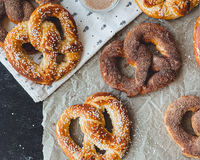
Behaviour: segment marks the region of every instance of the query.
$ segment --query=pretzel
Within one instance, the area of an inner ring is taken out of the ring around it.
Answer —
[[[165,113],[164,120],[168,132],[172,138],[182,149],[182,153],[186,156],[200,159],[200,140],[199,136],[200,132],[199,128],[200,122],[199,123],[200,114],[200,108],[199,97],[198,97],[190,95],[188,96],[184,96],[180,98],[175,101],[170,105],[169,106]],[[183,128],[181,124],[182,118],[187,111],[191,111],[195,113],[194,114],[191,119],[192,121],[192,125],[197,136],[194,136],[186,132]]]
[[[96,159],[107,160],[118,160],[123,157],[124,154],[128,147],[130,136],[130,123],[126,108],[124,107],[118,99],[108,93],[104,92],[99,92],[87,98],[84,104],[74,105],[68,108],[63,112],[58,121],[55,130],[59,145],[70,160]],[[84,138],[83,145],[82,149],[71,139],[69,131],[69,127],[71,119],[75,119],[80,117],[79,121],[80,123],[81,129],[84,134]],[[111,118],[113,127],[112,133],[108,132],[105,128],[105,121],[103,113],[106,109]],[[106,150],[104,155],[98,154],[95,149],[95,145],[102,150]]]
[[[102,76],[105,82],[110,86],[116,89],[121,91],[126,92],[128,97],[132,97],[139,94],[143,94],[155,91],[160,88],[164,87],[173,82],[177,74],[181,64],[180,60],[180,56],[174,40],[171,34],[163,27],[159,26],[155,24],[147,23],[142,23],[132,28],[127,35],[124,42],[122,41],[115,41],[108,45],[102,52],[100,59],[100,68]],[[128,62],[131,66],[136,68],[135,78],[129,78],[121,74],[117,67],[117,57],[125,57]],[[147,47],[144,43],[148,43],[150,42],[156,45],[157,49],[162,55],[162,57],[156,56],[151,54]],[[152,75],[149,74],[149,70]]]
[[[17,24],[21,22],[28,21],[31,15],[34,10],[34,7],[26,0],[0,0],[0,47],[4,47],[4,41],[8,33],[2,26],[2,20],[5,14],[7,14],[8,18],[14,23]],[[36,2],[40,5],[48,3],[54,3],[59,4],[59,0],[36,0]],[[25,48],[27,51],[31,51],[33,48],[29,45]]]
[[[39,6],[33,13],[30,18],[30,20],[19,24],[9,32],[4,44],[5,44],[5,50],[7,58],[10,63],[18,73],[22,75],[28,79],[35,81],[39,84],[49,85],[58,80],[70,72],[74,68],[75,68],[79,61],[80,53],[82,50],[82,46],[78,39],[78,35],[76,25],[70,13],[65,9],[59,5],[51,3]],[[22,48],[22,44],[30,42],[38,51],[43,52],[43,58],[39,65],[37,64],[27,56],[26,51]],[[60,34],[53,23],[44,20],[48,16],[52,17],[56,17],[60,20],[62,29],[64,33],[64,40],[61,40]],[[62,62],[59,65],[56,60],[60,52],[64,57]]]
[[[200,0],[135,0],[135,1],[141,10],[146,14],[151,17],[159,19],[174,19],[185,15],[196,6],[198,5],[199,1]]]
[[[197,19],[194,29],[193,34],[193,44],[195,59],[196,61],[198,66],[200,67],[200,63],[199,59],[200,53],[200,15]]]

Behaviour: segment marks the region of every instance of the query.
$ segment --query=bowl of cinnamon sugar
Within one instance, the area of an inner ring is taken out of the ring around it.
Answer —
[[[121,0],[79,0],[83,7],[92,12],[101,13],[105,13],[110,11],[115,8],[118,3]]]

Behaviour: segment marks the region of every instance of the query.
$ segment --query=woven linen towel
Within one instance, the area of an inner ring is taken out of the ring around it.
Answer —
[[[0,46],[0,59],[1,63],[5,66],[18,82],[27,92],[31,96],[35,102],[43,101],[45,99],[57,89],[61,85],[67,80],[79,69],[107,42],[110,38],[114,36],[114,34],[120,30],[128,24],[134,19],[142,12],[133,0],[121,0],[117,6],[111,11],[103,14],[93,13],[87,10],[82,6],[78,0],[61,0],[61,5],[65,8],[71,13],[75,20],[78,30],[79,38],[82,43],[84,47],[79,65],[66,76],[60,80],[55,82],[51,86],[44,85],[40,85],[32,81],[25,78],[16,72],[12,67],[6,58],[4,50]],[[41,53],[36,54],[30,56],[36,63],[39,63],[42,57]],[[10,26],[7,28],[11,28]]]

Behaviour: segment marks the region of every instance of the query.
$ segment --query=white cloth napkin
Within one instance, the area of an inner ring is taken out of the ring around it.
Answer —
[[[134,19],[142,12],[133,0],[121,0],[117,6],[111,11],[103,14],[93,13],[87,10],[82,6],[78,0],[61,0],[61,5],[65,8],[71,13],[75,20],[78,30],[79,34],[79,38],[82,43],[84,47],[79,65],[65,77],[49,86],[45,85],[40,85],[23,77],[14,70],[6,58],[4,50],[0,46],[0,59],[1,63],[5,66],[18,82],[27,92],[31,96],[35,102],[43,101],[45,99],[57,89],[61,85],[67,80],[78,70],[106,43],[110,38],[114,36],[114,34],[120,30],[128,24]],[[36,63],[40,61],[41,57],[41,53],[31,56]]]

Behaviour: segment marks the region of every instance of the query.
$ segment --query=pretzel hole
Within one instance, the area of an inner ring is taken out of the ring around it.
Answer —
[[[61,53],[59,53],[56,58],[56,62],[59,64],[62,64],[60,63],[64,62],[65,55]]]
[[[30,1],[30,2],[33,6],[34,8],[38,8],[39,6],[39,4],[35,1]]]
[[[153,43],[148,43],[144,44],[149,48],[150,53],[155,55],[159,57],[162,57],[162,55],[157,49],[155,44]],[[151,78],[154,74],[158,72],[159,71],[153,71],[150,66],[148,73],[146,82],[148,82],[149,78]]]
[[[117,59],[117,67],[122,75],[123,75],[129,78],[135,78],[135,75],[136,69],[130,65],[126,59],[127,58],[123,58],[119,57]]]
[[[146,80],[145,84],[147,85],[148,80],[156,73],[160,71],[154,71],[150,68],[149,67],[149,71],[148,71]]]
[[[159,57],[162,57],[162,55],[157,49],[155,44],[151,43],[148,43],[146,44],[149,49],[149,50],[151,53],[152,54],[153,54]]]
[[[112,132],[113,127],[112,122],[110,116],[107,111],[106,108],[103,114],[105,119],[106,124],[105,122],[105,127],[111,134]]]
[[[195,114],[191,111],[189,111],[185,113],[182,119],[181,124],[183,128],[187,133],[192,135],[195,136],[197,135],[194,133],[194,132],[191,121],[191,117]]]
[[[56,27],[60,34],[61,40],[64,40],[64,33],[62,29],[60,20],[56,17],[48,17],[44,20],[49,21],[55,24]]]
[[[99,149],[95,144],[95,149],[98,154],[100,155],[104,155],[106,151],[107,150],[103,150]]]
[[[42,62],[43,57],[43,53],[36,50],[32,51],[32,54],[31,52],[27,52],[26,49],[25,49],[27,56],[37,64],[40,64],[41,60]],[[22,46],[23,48],[23,45]]]
[[[83,147],[83,143],[84,135],[82,132],[79,122],[79,118],[75,119],[72,119],[69,127],[69,132],[72,139],[78,146],[82,148]]]
[[[21,45],[23,46],[22,47],[26,52],[28,54],[34,54],[36,51],[34,47],[33,47],[31,43],[25,43]]]

